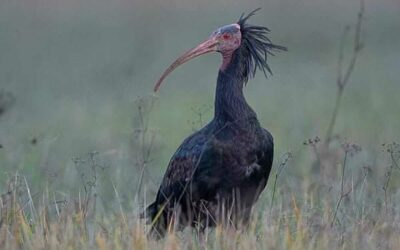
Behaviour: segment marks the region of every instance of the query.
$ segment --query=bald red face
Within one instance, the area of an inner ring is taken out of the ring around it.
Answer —
[[[240,26],[237,24],[231,24],[222,27],[213,32],[211,36],[212,37],[218,41],[217,46],[217,51],[223,54],[226,53],[231,53],[241,46],[241,35]]]

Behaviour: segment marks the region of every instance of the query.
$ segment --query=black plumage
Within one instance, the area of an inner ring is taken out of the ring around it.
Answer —
[[[250,218],[252,207],[265,187],[269,176],[273,160],[273,139],[270,133],[259,125],[256,114],[246,101],[242,90],[249,77],[254,76],[257,69],[271,71],[267,63],[267,56],[274,50],[285,50],[284,47],[273,44],[266,36],[269,31],[266,27],[251,25],[247,23],[248,18],[253,15],[254,11],[246,16],[242,15],[237,23],[240,27],[241,37],[241,45],[230,55],[229,62],[224,68],[219,70],[215,98],[215,107],[214,118],[204,127],[184,140],[171,159],[159,189],[155,200],[146,210],[146,214],[151,221],[153,234],[161,236],[171,227],[179,228],[190,225],[199,227],[214,226],[220,223],[237,227],[247,223]]]

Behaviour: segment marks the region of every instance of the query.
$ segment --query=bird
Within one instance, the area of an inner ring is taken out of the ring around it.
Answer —
[[[222,225],[238,228],[246,227],[250,221],[252,210],[261,193],[265,189],[272,166],[274,153],[274,146],[272,134],[260,125],[255,112],[246,101],[243,90],[249,79],[254,77],[258,70],[262,70],[265,76],[272,73],[267,61],[267,57],[277,51],[287,51],[286,47],[274,44],[268,37],[270,31],[267,27],[248,24],[248,20],[260,9],[256,9],[248,14],[242,14],[236,23],[223,26],[217,29],[204,41],[178,58],[168,67],[155,84],[154,91],[158,91],[165,78],[180,65],[194,58],[207,53],[218,52],[222,55],[222,63],[219,69],[216,86],[213,119],[201,129],[186,138],[178,148],[170,160],[154,201],[145,210],[143,215],[151,225],[150,234],[158,238],[164,237],[166,233],[172,230],[181,230],[188,226],[203,230],[208,227]]]

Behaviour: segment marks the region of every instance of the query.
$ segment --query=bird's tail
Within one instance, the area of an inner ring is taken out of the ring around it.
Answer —
[[[140,214],[140,218],[142,219],[146,219],[146,223],[151,225],[151,228],[148,235],[150,237],[158,239],[163,238],[165,234],[167,229],[166,216],[166,212],[164,211],[165,205],[160,206],[157,202],[156,200],[155,202],[154,202],[148,206],[144,212]]]
[[[146,224],[150,224],[155,213],[156,213],[157,207],[156,202],[154,202],[147,206],[147,207],[144,211],[140,213],[139,218],[142,219],[147,219]]]

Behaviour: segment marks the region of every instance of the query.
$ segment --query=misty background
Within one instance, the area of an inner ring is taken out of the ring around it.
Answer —
[[[134,0],[107,1],[103,0],[0,0],[0,90],[12,94],[14,102],[0,117],[0,190],[4,191],[8,178],[17,171],[26,177],[36,191],[48,187],[64,192],[59,196],[67,196],[80,186],[83,168],[76,160],[89,161],[88,153],[96,151],[96,161],[104,167],[103,184],[104,193],[113,193],[112,185],[116,186],[126,200],[132,199],[140,173],[137,163],[136,151],[140,144],[136,135],[138,123],[138,102],[143,104],[148,112],[150,103],[155,102],[150,113],[146,112],[145,117],[151,132],[145,139],[146,148],[151,143],[151,154],[146,165],[145,178],[150,195],[154,194],[170,158],[183,139],[212,118],[215,83],[220,61],[220,54],[209,54],[185,64],[168,77],[155,98],[152,90],[155,82],[164,70],[176,57],[205,39],[219,26],[236,22],[242,12],[249,12],[258,7],[263,7],[249,22],[271,28],[270,39],[277,44],[287,46],[289,51],[268,58],[273,74],[266,79],[260,71],[255,79],[251,79],[245,89],[247,100],[257,113],[261,124],[274,135],[276,147],[276,164],[283,153],[289,150],[300,150],[298,161],[285,174],[288,180],[306,178],[310,170],[310,164],[300,166],[300,162],[310,162],[301,143],[309,138],[325,135],[335,100],[337,60],[341,36],[346,25],[355,26],[360,1],[337,0],[333,1],[313,0],[230,1]],[[380,144],[399,140],[400,122],[400,46],[400,2],[396,0],[367,1],[361,37],[365,47],[360,53],[354,72],[344,95],[335,130],[343,138],[362,145],[364,149],[360,167],[367,159],[373,162],[382,157]],[[345,64],[350,57],[352,38],[350,34],[346,41]]]

